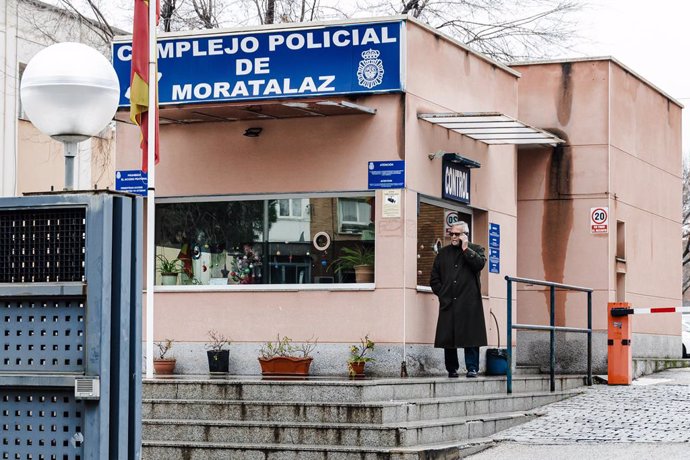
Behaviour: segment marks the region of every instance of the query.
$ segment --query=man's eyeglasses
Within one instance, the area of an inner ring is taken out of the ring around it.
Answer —
[[[449,232],[450,237],[451,236],[454,236],[459,237],[459,236],[464,234],[465,235],[469,235],[469,232]]]

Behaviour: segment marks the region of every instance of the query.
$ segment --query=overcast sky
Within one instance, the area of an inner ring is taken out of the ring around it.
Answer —
[[[690,16],[690,0],[662,0],[646,1],[624,0],[587,0],[590,6],[580,17],[582,35],[588,38],[587,42],[577,46],[577,50],[588,56],[613,56],[685,106],[690,106],[690,34],[688,34],[688,20]],[[686,157],[690,156],[690,117],[684,108],[683,113],[683,151]]]

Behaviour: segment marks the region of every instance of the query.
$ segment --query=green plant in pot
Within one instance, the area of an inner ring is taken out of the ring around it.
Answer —
[[[225,336],[216,330],[212,329],[207,332],[209,340],[205,345],[207,352],[207,356],[209,368],[209,372],[214,373],[229,373],[229,349],[226,348],[232,344],[231,339]]]
[[[292,339],[286,336],[282,337],[278,334],[275,342],[269,341],[263,344],[260,349],[260,355],[258,359],[260,364],[263,376],[307,376],[313,359],[311,355],[317,345],[318,339],[310,339],[297,345],[293,344]]]
[[[183,270],[183,265],[181,261],[176,258],[172,260],[168,259],[164,254],[160,254],[156,256],[158,263],[158,271],[161,275],[161,281],[162,285],[176,285],[178,276]]]
[[[374,350],[375,343],[369,339],[368,333],[364,338],[360,340],[360,344],[354,344],[350,346],[350,356],[348,360],[348,371],[350,376],[356,378],[365,376],[364,368],[366,363],[376,361],[373,357],[366,355]]]
[[[356,282],[361,283],[372,283],[374,280],[374,272],[375,254],[374,250],[361,245],[351,248],[345,247],[341,249],[341,255],[333,262],[334,271],[337,273],[344,271],[354,270]]]

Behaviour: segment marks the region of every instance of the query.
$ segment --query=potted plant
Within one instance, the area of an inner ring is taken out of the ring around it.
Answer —
[[[366,356],[367,352],[373,352],[375,344],[374,342],[370,340],[368,334],[360,341],[360,345],[354,344],[350,346],[350,356],[348,360],[348,369],[350,377],[363,377],[365,374],[364,369],[366,363],[375,361],[375,359],[369,356]]]
[[[154,357],[154,370],[157,375],[168,375],[173,374],[176,363],[176,359],[172,355],[173,339],[164,339],[163,341],[154,343],[158,351],[156,359]]]
[[[341,251],[341,255],[334,261],[334,271],[338,273],[344,270],[354,270],[356,282],[361,283],[370,283],[374,281],[374,271],[375,253],[373,249],[359,245],[354,248],[343,247]]]
[[[229,351],[226,347],[231,346],[231,340],[216,330],[213,329],[208,331],[209,342],[204,345],[207,350],[207,356],[209,367],[209,371],[212,373],[228,373],[229,369]]]
[[[315,348],[317,343],[316,339],[307,341],[298,345],[293,345],[292,340],[286,336],[281,338],[279,333],[275,342],[269,341],[262,345],[260,349],[260,357],[258,358],[263,376],[305,376],[309,374],[309,370],[312,360],[311,354]]]
[[[158,270],[161,275],[161,281],[162,285],[176,285],[178,276],[183,270],[182,262],[176,258],[172,260],[168,259],[164,254],[160,254],[155,257],[158,261]]]

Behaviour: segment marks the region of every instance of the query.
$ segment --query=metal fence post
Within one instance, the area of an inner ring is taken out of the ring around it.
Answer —
[[[550,333],[550,389],[552,392],[555,391],[555,359],[556,361],[555,351],[555,286],[550,286],[550,324],[551,328]]]
[[[507,379],[507,392],[508,394],[512,393],[512,282],[508,276],[505,277],[507,284],[507,373],[506,371]]]
[[[587,294],[587,326],[588,330],[587,335],[587,385],[592,387],[592,293],[590,290]]]

